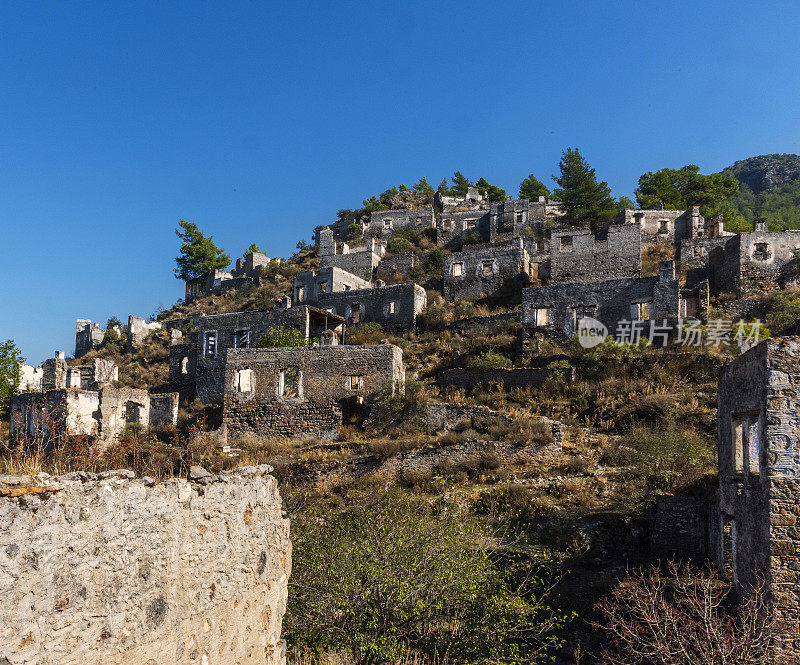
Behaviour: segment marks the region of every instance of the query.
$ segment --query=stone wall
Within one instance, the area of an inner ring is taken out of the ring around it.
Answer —
[[[699,558],[707,555],[707,539],[709,506],[706,500],[685,496],[659,496],[655,505],[651,530],[650,547],[652,556],[666,559],[674,557],[689,558]]]
[[[574,230],[553,231],[550,240],[550,278],[552,284],[579,282],[587,282],[636,277],[641,274],[641,234],[638,225],[612,225],[604,233],[594,234],[587,230]]]
[[[94,349],[98,348],[103,340],[105,332],[97,323],[92,323],[91,319],[76,319],[76,326],[75,358],[79,358]]]
[[[436,224],[436,244],[456,250],[461,250],[464,240],[473,234],[477,234],[484,242],[489,240],[489,212],[485,210],[461,210],[439,214]]]
[[[321,294],[364,289],[373,287],[371,282],[339,268],[330,266],[316,271],[305,271],[298,274],[294,281],[293,290],[293,303],[297,304],[304,303],[315,303]]]
[[[730,239],[729,237],[714,237],[708,238],[702,237],[700,238],[687,238],[680,240],[677,244],[676,258],[680,271],[686,275],[686,285],[690,287],[697,285],[701,281],[705,280],[714,281],[714,276],[713,266],[719,262],[725,245]]]
[[[393,345],[382,345],[278,348],[264,349],[232,349],[228,351],[225,369],[223,427],[228,439],[249,436],[262,439],[311,435],[323,438],[336,438],[344,409],[367,409],[376,398],[390,395],[402,387],[405,377],[401,349]]]
[[[800,424],[797,415],[800,410],[800,337],[764,340],[721,369],[718,394],[719,524],[714,528],[721,536],[714,554],[721,570],[731,572],[735,584],[745,595],[755,579],[762,579],[768,584],[778,629],[777,655],[788,655],[792,663],[800,657],[800,572],[797,565],[797,553],[800,549],[800,536],[796,527],[800,521]]]
[[[131,353],[142,345],[147,337],[150,333],[163,327],[162,323],[156,321],[148,322],[143,318],[129,315],[127,329],[127,339],[126,343],[128,353]]]
[[[156,484],[150,478],[135,479],[130,471],[95,474],[75,473],[60,477],[0,477],[0,596],[0,663],[21,665],[154,665],[168,662],[183,665],[247,664],[278,665],[285,662],[285,645],[280,636],[291,563],[288,521],[282,517],[280,496],[270,467],[246,467],[216,476],[207,475],[193,482],[173,478]]]
[[[467,298],[477,298],[498,293],[509,280],[518,280],[527,285],[530,268],[530,258],[520,238],[512,240],[488,244],[465,246],[462,251],[449,254],[445,260],[443,290],[445,299],[451,301]]]
[[[662,262],[659,276],[655,277],[632,279],[617,279],[599,282],[563,284],[523,289],[522,325],[528,331],[538,328],[561,337],[570,337],[576,333],[578,323],[582,317],[594,318],[604,324],[612,336],[620,321],[653,321],[660,326],[665,319],[668,323],[677,321],[680,307],[680,287],[676,280],[672,261]],[[644,322],[642,334],[646,337],[650,327]]]
[[[105,444],[112,442],[128,424],[137,424],[142,426],[156,428],[168,423],[177,423],[178,393],[150,394],[144,389],[105,386],[97,390],[87,390],[75,388],[49,390],[42,393],[25,393],[13,396],[10,401],[10,428],[12,433],[27,433],[32,440],[49,446],[58,444],[63,436],[90,436]]]
[[[427,300],[426,292],[421,286],[411,283],[405,283],[366,289],[320,294],[316,302],[317,306],[324,310],[330,310],[346,319],[348,324],[376,322],[382,325],[386,330],[397,331],[412,330],[415,326],[417,316],[424,310]]]
[[[393,282],[403,281],[410,271],[420,266],[421,262],[417,252],[404,252],[398,254],[385,256],[380,263],[377,270],[377,274],[378,278],[386,282]]]
[[[733,236],[726,242],[722,255],[714,266],[715,283],[719,292],[735,292],[740,298],[796,285],[798,278],[798,271],[795,267],[794,257],[800,250],[800,231],[792,230],[777,232],[768,232],[764,223],[756,223],[754,231]]]
[[[421,208],[400,209],[371,212],[370,219],[364,230],[366,236],[377,238],[387,238],[400,228],[410,228],[421,231],[434,226],[434,212],[432,207],[419,207]]]

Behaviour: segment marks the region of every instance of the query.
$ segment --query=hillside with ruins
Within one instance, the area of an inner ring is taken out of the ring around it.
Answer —
[[[318,224],[290,257],[270,257],[254,245],[234,261],[195,225],[181,219],[176,273],[185,281],[185,296],[169,309],[96,322],[76,314],[75,349],[57,350],[39,367],[21,363],[8,401],[0,462],[0,508],[11,526],[0,533],[0,573],[24,581],[8,589],[17,604],[36,584],[53,585],[52,597],[21,617],[3,612],[0,663],[44,663],[43,654],[74,654],[57,662],[155,662],[165,649],[184,664],[206,653],[231,654],[207,662],[313,663],[444,662],[672,663],[690,661],[624,660],[636,649],[733,650],[749,658],[730,662],[791,662],[800,655],[797,502],[799,467],[796,389],[800,374],[800,217],[786,206],[800,171],[797,155],[756,157],[709,176],[692,167],[643,174],[633,201],[614,197],[577,150],[564,151],[554,191],[529,175],[514,193],[457,172],[435,190],[425,179],[391,188]],[[93,547],[88,565],[74,552],[86,546],[64,530],[64,562],[44,573],[26,564],[35,548],[60,547],[50,534],[21,552],[18,529],[36,529],[37,519],[80,525],[91,544],[129,531],[180,560],[202,582],[198,597],[160,564],[147,560],[137,576]],[[123,614],[108,597],[114,584],[95,573],[81,581],[84,566],[107,566],[137,592],[134,615]],[[648,602],[677,613],[672,627],[647,620]],[[180,548],[167,532],[146,525],[158,516],[180,525]],[[130,516],[105,528],[98,504]],[[701,607],[688,578],[705,589],[713,607]],[[98,646],[95,661],[81,634],[83,625]],[[698,629],[699,611],[711,611],[714,625]],[[658,596],[659,582],[669,586],[674,605]]]

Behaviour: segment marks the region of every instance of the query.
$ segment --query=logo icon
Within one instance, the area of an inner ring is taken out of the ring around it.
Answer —
[[[602,343],[608,336],[608,329],[602,322],[590,317],[583,317],[578,322],[578,327],[577,334],[579,343],[582,347],[587,349],[592,348]]]

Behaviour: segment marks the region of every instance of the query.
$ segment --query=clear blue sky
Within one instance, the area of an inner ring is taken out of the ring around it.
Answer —
[[[0,340],[12,337],[35,364],[57,349],[74,350],[74,319],[151,314],[159,304],[170,305],[183,295],[183,285],[171,275],[178,242],[172,231],[180,218],[191,219],[235,257],[255,241],[272,256],[289,255],[299,238],[309,239],[314,226],[332,220],[338,208],[359,206],[363,197],[424,175],[435,184],[458,168],[474,180],[482,176],[512,192],[530,171],[550,185],[563,147],[576,146],[617,193],[630,195],[641,172],[695,162],[707,173],[751,155],[800,150],[800,2],[588,1],[578,2],[167,2],[0,3],[0,235],[4,282],[0,290]]]

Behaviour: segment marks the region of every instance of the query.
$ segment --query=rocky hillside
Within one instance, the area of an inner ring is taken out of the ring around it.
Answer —
[[[800,155],[792,154],[773,154],[756,156],[736,162],[722,171],[736,177],[740,183],[740,191],[733,201],[734,205],[747,221],[757,217],[765,217],[773,228],[784,228],[800,229]]]

